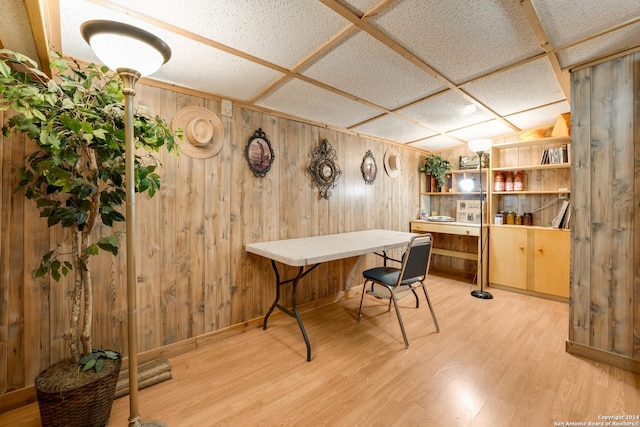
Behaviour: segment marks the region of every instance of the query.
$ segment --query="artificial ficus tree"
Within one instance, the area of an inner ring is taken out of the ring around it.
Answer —
[[[33,200],[49,227],[60,226],[66,229],[66,247],[71,248],[70,254],[53,250],[44,254],[34,276],[39,277],[49,274],[56,281],[70,272],[74,274],[70,328],[66,337],[74,361],[92,352],[91,334],[93,307],[93,290],[90,269],[90,258],[105,251],[117,256],[120,231],[96,240],[92,233],[98,221],[109,227],[126,219],[119,209],[125,201],[125,139],[122,83],[119,76],[105,67],[92,64],[84,66],[73,60],[67,61],[54,51],[50,54],[53,79],[39,70],[35,61],[22,54],[0,48],[0,110],[13,112],[2,128],[3,139],[9,138],[13,133],[22,134],[35,142],[36,150],[26,156],[25,165],[21,168],[19,185],[28,199]],[[158,161],[155,155],[162,147],[177,154],[176,138],[181,137],[180,133],[173,134],[164,119],[148,115],[142,106],[134,114],[135,164],[135,190],[153,197],[160,187],[160,178],[157,173]]]

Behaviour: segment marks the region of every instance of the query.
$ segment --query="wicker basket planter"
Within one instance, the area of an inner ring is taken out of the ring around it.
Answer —
[[[121,358],[107,361],[103,370],[98,373],[94,371],[82,372],[82,366],[70,360],[64,360],[54,364],[40,373],[35,381],[42,427],[102,427],[107,426],[110,414],[121,365]],[[66,378],[83,379],[82,383],[76,386],[70,386]],[[53,387],[47,385],[53,378],[60,379],[59,386]]]

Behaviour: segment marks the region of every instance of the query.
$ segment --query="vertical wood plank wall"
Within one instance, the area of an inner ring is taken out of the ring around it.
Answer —
[[[640,367],[640,230],[640,91],[640,53],[635,53],[572,73],[572,152],[573,156],[572,195],[573,212],[570,317],[568,351],[636,370]]]
[[[136,206],[139,333],[139,351],[143,352],[190,339],[263,316],[275,296],[273,271],[268,260],[244,252],[245,243],[377,228],[409,231],[409,221],[418,215],[418,168],[424,153],[398,146],[404,170],[395,180],[385,174],[383,160],[390,144],[235,106],[232,117],[221,116],[225,128],[224,145],[217,156],[207,159],[192,159],[183,154],[177,158],[162,152],[162,190],[152,199],[138,196]],[[32,203],[26,200],[22,191],[14,192],[18,180],[17,171],[30,144],[19,137],[0,144],[0,315],[0,395],[31,385],[39,370],[68,355],[63,337],[67,330],[69,278],[56,282],[30,276],[42,254],[55,247],[63,230],[48,229]],[[94,346],[126,352],[126,296],[124,246],[117,258],[104,254],[90,261],[97,304],[94,308]],[[332,295],[361,283],[361,272],[379,262],[374,255],[322,265],[307,277],[297,296],[301,303]],[[220,100],[190,95],[138,83],[136,101],[170,122],[178,109],[197,104],[220,114]],[[306,171],[314,148],[325,137],[337,151],[337,162],[343,172],[330,200],[320,199]],[[275,160],[266,178],[254,177],[243,155],[248,138],[260,127],[266,132],[275,152]],[[374,185],[365,185],[359,167],[366,151],[371,149],[379,169]],[[96,237],[111,231],[102,226],[96,229]]]

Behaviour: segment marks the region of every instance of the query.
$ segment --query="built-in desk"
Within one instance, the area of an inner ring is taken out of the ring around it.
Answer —
[[[476,253],[465,252],[442,248],[434,247],[432,251],[433,255],[439,255],[465,259],[478,262],[480,251],[480,228],[479,224],[473,224],[457,222],[437,222],[422,220],[415,220],[410,222],[410,231],[414,233],[422,233],[463,235],[476,237],[478,243]],[[488,250],[488,240],[486,237],[488,229],[488,225],[484,225],[483,232],[485,239],[483,265],[484,286],[487,286]]]

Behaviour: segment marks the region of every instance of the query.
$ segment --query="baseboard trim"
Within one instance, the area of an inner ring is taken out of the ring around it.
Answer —
[[[573,355],[583,357],[598,362],[606,364],[632,372],[636,374],[640,374],[640,361],[629,357],[599,349],[588,346],[568,340],[566,342],[566,351]]]
[[[222,340],[228,337],[242,333],[251,328],[262,328],[263,316],[181,341],[138,354],[138,368],[157,359],[167,359]],[[0,395],[0,413],[4,413],[38,401],[34,386],[29,386]],[[362,291],[362,285],[297,306],[300,312],[312,310],[322,306],[338,302],[343,299],[356,295],[360,295]],[[129,362],[128,357],[124,357],[122,361],[121,372],[129,369]],[[273,320],[286,315],[278,310],[275,310],[270,317]]]

